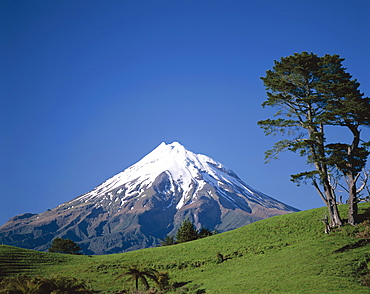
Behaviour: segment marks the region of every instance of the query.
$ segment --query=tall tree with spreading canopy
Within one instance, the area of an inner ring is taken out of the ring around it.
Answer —
[[[345,177],[348,187],[349,199],[348,222],[353,225],[357,223],[357,194],[362,189],[357,189],[357,181],[362,171],[365,167],[369,153],[367,149],[370,142],[366,142],[361,139],[361,135],[362,127],[370,127],[370,99],[360,92],[359,88],[360,84],[350,75],[342,65],[344,59],[336,55],[326,57],[328,60],[322,70],[325,74],[322,79],[320,90],[327,101],[326,109],[324,116],[327,124],[346,127],[350,132],[352,137],[351,142],[345,143],[340,142],[338,143],[328,144],[329,154],[329,163],[335,166]]]
[[[297,152],[302,156],[306,156],[308,163],[313,165],[316,169],[291,176],[293,181],[311,180],[328,209],[331,227],[338,226],[342,224],[338,211],[334,192],[330,182],[330,171],[334,166],[346,176],[349,187],[349,222],[354,224],[357,211],[356,192],[356,182],[361,170],[365,165],[368,154],[366,148],[367,142],[360,143],[360,126],[369,126],[369,119],[370,107],[368,98],[364,98],[358,89],[359,83],[346,72],[342,65],[343,59],[336,55],[327,55],[320,57],[312,53],[302,52],[283,58],[279,61],[275,61],[273,69],[266,72],[266,77],[261,77],[266,87],[268,99],[262,105],[278,108],[275,116],[280,118],[263,120],[258,122],[267,135],[279,133],[290,135],[293,139],[286,139],[276,142],[273,149],[266,151],[266,159],[276,158],[279,152],[286,150]],[[351,131],[353,138],[351,144],[336,143],[327,145],[325,129],[327,125],[336,126],[345,126]]]

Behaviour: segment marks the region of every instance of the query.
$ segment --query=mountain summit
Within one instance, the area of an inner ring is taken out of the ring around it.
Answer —
[[[101,254],[114,253],[154,246],[167,235],[174,235],[183,220],[188,219],[193,222],[198,229],[205,227],[211,230],[215,229],[221,232],[237,228],[258,220],[281,214],[298,211],[297,210],[249,187],[231,170],[207,156],[190,152],[177,142],[170,144],[161,143],[158,147],[135,164],[104,182],[91,191],[41,214],[24,214],[12,218],[0,228],[0,241],[5,244],[39,250],[47,250],[53,238],[58,237],[71,239],[77,243],[89,254]]]

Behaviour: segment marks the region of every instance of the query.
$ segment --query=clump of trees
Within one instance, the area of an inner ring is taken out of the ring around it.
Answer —
[[[81,247],[76,244],[76,243],[69,239],[57,238],[56,237],[53,241],[51,246],[48,251],[54,253],[73,254],[77,255],[81,254],[80,251],[82,250]]]
[[[337,207],[337,202],[334,183],[342,182],[347,186],[348,196],[348,222],[353,225],[357,223],[357,205],[360,193],[366,186],[366,176],[362,186],[358,187],[358,181],[365,166],[369,151],[370,141],[365,142],[361,136],[361,129],[370,126],[370,100],[359,89],[360,84],[350,75],[342,65],[344,59],[336,55],[327,55],[320,57],[312,53],[302,52],[283,58],[275,63],[272,69],[266,72],[266,76],[261,78],[267,90],[267,100],[261,105],[273,107],[277,110],[273,119],[262,120],[257,123],[263,129],[266,135],[277,134],[286,135],[290,138],[277,141],[271,150],[266,151],[265,156],[266,160],[277,158],[280,152],[287,150],[293,151],[306,158],[309,165],[313,169],[291,175],[291,180],[298,183],[307,181],[311,182],[324,202],[328,209],[330,227],[341,226],[342,222]],[[329,142],[330,136],[329,127],[339,127],[339,131],[347,131],[351,138],[346,142]]]
[[[162,240],[161,245],[164,246],[174,245],[174,244],[187,242],[214,235],[214,234],[218,234],[216,230],[212,231],[206,228],[202,228],[198,231],[192,222],[188,220],[184,220],[178,230],[175,236],[167,236]]]

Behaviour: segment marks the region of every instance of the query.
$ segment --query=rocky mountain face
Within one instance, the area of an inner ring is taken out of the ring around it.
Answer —
[[[222,232],[237,228],[258,220],[281,214],[293,212],[297,210],[249,187],[231,170],[207,156],[193,153],[185,149],[181,144],[175,142],[171,144],[163,143],[135,164],[96,187],[91,191],[48,211],[38,214],[26,213],[12,218],[0,228],[0,243],[37,250],[47,250],[55,237],[72,239],[81,246],[85,254],[103,254],[116,253],[155,246],[167,235],[174,235],[183,220],[188,219],[193,222],[198,229],[202,227]]]

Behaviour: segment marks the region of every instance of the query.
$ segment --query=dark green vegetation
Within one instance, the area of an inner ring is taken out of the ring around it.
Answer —
[[[342,65],[344,59],[336,55],[325,54],[322,58],[312,53],[302,52],[283,58],[275,63],[272,69],[266,72],[266,76],[262,78],[267,91],[267,100],[261,105],[273,107],[277,110],[273,119],[267,119],[258,122],[267,135],[276,134],[288,135],[289,139],[284,139],[275,143],[273,148],[265,153],[267,159],[276,158],[281,151],[288,150],[295,152],[305,157],[312,170],[299,173],[291,176],[293,181],[298,182],[309,180],[315,187],[328,209],[330,227],[342,226],[342,221],[337,210],[334,182],[342,181],[349,196],[348,201],[348,223],[357,224],[357,204],[360,197],[357,182],[364,167],[369,154],[368,147],[370,142],[364,142],[361,133],[362,128],[370,126],[370,99],[359,91],[360,83],[350,75]],[[349,141],[339,142],[331,141],[327,126],[333,127],[350,134]]]
[[[263,220],[232,231],[189,242],[169,246],[146,249],[118,254],[95,256],[69,255],[54,253],[46,253],[6,246],[0,246],[0,266],[3,276],[13,276],[19,273],[42,277],[65,276],[83,280],[95,290],[104,293],[117,293],[123,286],[127,289],[135,289],[135,283],[123,277],[132,268],[143,269],[153,269],[163,274],[167,273],[175,293],[321,293],[369,293],[370,289],[364,285],[370,285],[369,271],[370,265],[370,203],[359,204],[359,218],[361,222],[358,226],[348,225],[332,230],[330,234],[325,234],[321,220],[326,212],[326,208],[317,209],[278,216]],[[346,215],[348,205],[339,205],[339,213]],[[158,289],[153,281],[148,277],[149,287]],[[144,285],[139,280],[138,289],[144,289]]]
[[[180,243],[192,241],[198,239],[198,233],[195,227],[189,220],[185,220],[180,227],[177,232],[176,235],[177,242]]]
[[[4,278],[1,282],[0,289],[0,293],[13,294],[46,294],[50,293],[57,294],[89,294],[94,293],[89,290],[85,283],[75,278],[67,277],[57,277],[47,278],[38,276],[34,277],[31,277],[23,275],[17,276]]]
[[[81,251],[81,247],[76,244],[76,243],[69,239],[55,238],[53,241],[51,246],[48,251],[54,253],[74,254],[80,254],[82,253],[78,253]]]
[[[179,228],[176,233],[176,237],[167,235],[163,240],[162,238],[161,246],[167,246],[191,241],[211,236],[217,233],[217,231],[216,230],[212,231],[206,228],[201,228],[198,232],[192,222],[188,220],[184,220]]]
[[[156,270],[152,268],[141,268],[137,266],[131,266],[126,270],[125,270],[123,274],[118,276],[116,279],[127,277],[126,282],[132,281],[134,284],[135,291],[139,291],[139,280],[143,285],[144,290],[149,291],[150,287],[148,279],[153,281],[158,290],[163,291],[170,290],[169,277],[167,272],[161,272]]]

